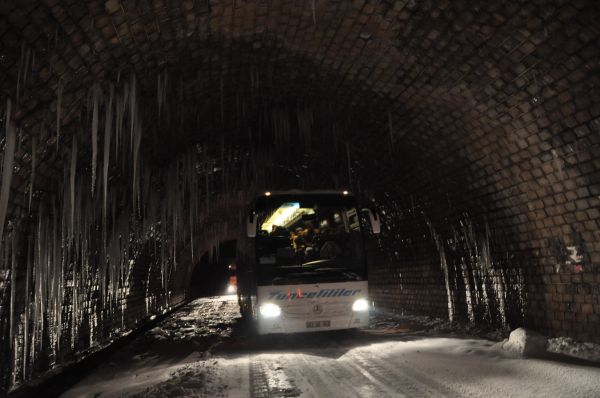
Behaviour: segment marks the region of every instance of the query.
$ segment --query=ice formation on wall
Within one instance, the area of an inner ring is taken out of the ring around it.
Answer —
[[[503,241],[503,234],[494,230],[485,216],[478,216],[479,222],[474,222],[474,217],[465,212],[457,215],[449,216],[450,212],[444,209],[442,218],[435,219],[424,212],[424,208],[430,208],[411,199],[399,201],[386,192],[384,200],[372,198],[373,203],[380,211],[384,227],[379,242],[384,252],[390,253],[390,261],[399,262],[398,266],[401,272],[403,266],[418,267],[439,266],[441,279],[445,290],[448,318],[452,321],[466,321],[502,327],[521,325],[525,317],[526,303],[523,272],[508,249],[510,245]],[[402,278],[395,281],[402,289]],[[435,253],[436,258],[430,258],[431,253]],[[418,239],[421,230],[423,240]]]
[[[92,162],[91,167],[92,171],[91,184],[91,190],[92,196],[94,196],[96,176],[97,165],[98,143],[99,103],[100,89],[98,85],[94,85],[92,89],[92,121],[91,134],[92,156]]]
[[[4,120],[5,138],[0,196],[0,269],[7,269],[10,276],[9,339],[12,352],[11,385],[29,378],[41,359],[50,364],[60,362],[65,352],[102,344],[106,339],[102,317],[121,318],[121,328],[127,328],[124,316],[132,283],[131,272],[142,253],[145,241],[149,241],[162,252],[160,258],[152,261],[160,263],[163,289],[162,300],[153,299],[147,285],[147,315],[171,306],[171,286],[177,265],[176,253],[183,248],[200,244],[193,237],[218,239],[218,235],[202,236],[202,218],[206,216],[202,203],[210,201],[208,167],[200,173],[196,166],[198,153],[190,150],[166,172],[157,171],[141,157],[143,133],[135,76],[117,89],[110,83],[103,91],[98,84],[92,87],[90,105],[91,135],[75,134],[62,140],[71,142],[63,179],[57,183],[63,190],[45,197],[37,203],[33,195],[37,146],[37,136],[31,139],[31,171],[29,193],[29,208],[35,208],[35,226],[23,237],[16,220],[11,221],[9,233],[4,237],[17,141],[16,129],[11,120],[12,104],[8,99]],[[101,119],[104,124],[102,144],[101,200],[95,194]],[[92,149],[91,168],[81,167],[80,157],[86,153],[82,145]],[[59,83],[57,103],[57,134],[59,134],[62,88]],[[111,159],[111,140],[114,125],[116,133],[115,156]],[[121,137],[127,119],[129,138]],[[111,168],[121,181],[111,183]],[[200,159],[208,165],[212,158]],[[206,201],[197,201],[204,194]]]
[[[236,118],[248,118],[248,142],[229,142],[225,134],[216,139],[210,131],[204,132],[204,142],[171,151],[171,156],[156,165],[154,157],[158,145],[176,145],[176,141],[156,136],[184,129],[183,123],[199,110],[189,97],[191,92],[181,77],[176,88],[166,82],[175,81],[166,70],[157,75],[157,99],[145,100],[135,75],[118,76],[116,81],[95,82],[87,91],[87,101],[76,101],[79,112],[70,103],[68,112],[63,112],[63,94],[70,99],[72,93],[60,79],[57,84],[55,101],[48,110],[55,113],[56,124],[25,131],[31,148],[27,219],[20,224],[22,213],[8,214],[11,197],[11,181],[19,139],[16,127],[11,121],[12,103],[7,101],[3,128],[5,132],[0,200],[0,271],[8,276],[10,308],[6,310],[11,350],[10,385],[16,385],[32,376],[36,370],[63,362],[71,353],[97,348],[130,327],[136,319],[165,311],[183,298],[173,293],[182,291],[195,262],[203,253],[217,254],[219,243],[237,235],[241,218],[238,213],[248,199],[246,192],[257,186],[265,187],[281,175],[287,187],[328,181],[322,170],[341,175],[351,174],[351,145],[343,136],[339,121],[336,134],[322,134],[337,129],[330,126],[332,107],[294,103],[287,106],[262,105],[257,112],[246,112],[247,104],[238,98],[235,106]],[[49,182],[46,173],[39,173],[39,156],[46,153],[48,143],[55,141],[58,149],[59,169],[50,185],[56,189],[35,188]],[[128,321],[129,301],[144,296],[145,312]],[[232,111],[223,95],[218,107],[225,113]],[[273,151],[281,152],[280,163],[273,163]],[[258,90],[260,73],[255,71],[253,86]],[[203,130],[198,117],[194,129]],[[46,128],[57,130],[46,137]],[[145,276],[134,278],[134,272]]]
[[[507,309],[508,294],[513,303],[522,309],[526,306],[522,295],[523,287],[522,271],[508,263],[502,263],[492,255],[492,232],[486,219],[480,224],[474,223],[469,215],[465,213],[450,226],[450,234],[443,240],[431,225],[431,235],[440,254],[441,262],[446,280],[446,285],[450,298],[452,286],[448,281],[448,275],[454,272],[455,290],[464,291],[465,297],[466,314],[469,322],[484,322],[508,328]],[[516,295],[506,287],[510,284],[511,288],[517,291]],[[509,277],[508,272],[514,273]]]
[[[12,178],[14,165],[14,159],[16,139],[16,132],[11,120],[12,106],[11,100],[9,98],[7,101],[5,117],[5,145],[3,157],[2,174],[2,180],[0,186],[0,244],[2,241],[7,212]]]
[[[58,152],[59,147],[60,137],[61,124],[62,102],[63,91],[64,87],[61,79],[59,79],[58,82],[57,87],[56,110],[56,148]]]
[[[438,234],[435,229],[431,221],[427,220],[427,224],[429,227],[431,235],[439,254],[440,260],[440,265],[443,271],[448,302],[448,319],[453,322],[455,318],[455,302],[454,291],[451,287],[450,278],[444,243],[442,239]]]
[[[37,154],[37,137],[33,136],[31,140],[31,174],[29,191],[28,210],[31,213],[31,208],[33,196],[35,177],[36,162]]]

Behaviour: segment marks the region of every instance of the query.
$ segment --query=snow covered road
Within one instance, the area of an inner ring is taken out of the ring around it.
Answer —
[[[358,332],[335,332],[281,336],[249,336],[239,321],[236,297],[225,296],[196,300],[139,338],[126,350],[121,350],[62,396],[67,397],[279,397],[546,397],[600,397],[600,367],[574,361],[567,363],[551,359],[518,359],[495,347],[495,342],[482,339],[436,336],[418,331],[409,323],[391,328],[380,327]]]

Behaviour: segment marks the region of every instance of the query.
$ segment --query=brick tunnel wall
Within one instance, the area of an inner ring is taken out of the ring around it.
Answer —
[[[403,150],[356,165],[370,200],[385,212],[384,221],[387,225],[374,258],[375,301],[396,311],[426,312],[458,319],[513,327],[525,325],[553,336],[566,335],[582,340],[599,341],[599,278],[600,136],[599,60],[598,27],[587,18],[597,14],[597,8],[586,8],[587,2],[566,5],[552,4],[529,5],[519,9],[507,22],[516,30],[512,35],[492,33],[486,42],[457,47],[455,51],[470,60],[438,66],[433,50],[417,61],[420,78],[409,86],[408,105],[402,111],[402,125],[396,128],[397,119],[390,119],[390,132],[405,138]],[[432,98],[439,76],[461,70],[456,101]],[[480,25],[481,31],[493,28],[491,23]],[[436,48],[443,45],[433,40],[430,45]]]
[[[210,215],[204,216],[209,224],[194,240],[195,257],[189,241],[177,242],[175,248],[163,237],[151,236],[144,240],[135,240],[121,249],[129,253],[118,267],[103,268],[100,261],[94,261],[91,253],[103,251],[100,247],[86,249],[76,259],[60,258],[68,255],[74,248],[56,246],[44,248],[51,241],[35,240],[38,230],[31,234],[24,226],[9,232],[10,249],[5,247],[3,254],[11,265],[9,269],[0,269],[0,331],[4,337],[0,346],[3,389],[15,387],[44,374],[49,369],[74,363],[92,353],[102,349],[116,340],[145,325],[157,316],[165,313],[190,299],[190,276],[203,253],[212,251],[221,242],[238,236],[239,206],[231,197],[222,196],[210,207]],[[60,228],[54,225],[50,229],[41,227],[42,233],[50,236],[60,234]],[[176,258],[163,254],[165,250],[177,250]],[[43,245],[40,249],[31,251],[32,242]],[[31,257],[46,257],[39,263]],[[88,244],[95,244],[92,236]]]
[[[598,207],[600,203],[597,184],[588,184],[586,179],[598,180],[598,139],[590,136],[585,148],[593,148],[571,155],[579,161],[567,171],[571,176],[558,181],[559,168],[555,169],[557,181],[551,184],[528,179],[515,183],[513,176],[502,181],[502,175],[496,178],[507,186],[503,203],[493,203],[498,198],[490,193],[463,204],[465,184],[454,187],[455,191],[444,189],[437,198],[423,197],[413,192],[383,195],[372,194],[377,206],[384,212],[384,231],[380,240],[372,240],[371,259],[371,290],[378,305],[398,312],[423,313],[463,321],[470,321],[514,328],[524,325],[553,336],[569,336],[586,341],[598,341],[600,323],[598,318],[600,283],[598,256]],[[583,179],[585,188],[577,188],[577,179]],[[524,205],[518,206],[520,199],[526,200]],[[536,162],[535,157],[525,162]],[[541,164],[554,163],[551,159]]]
[[[158,253],[161,244],[153,244],[121,286],[127,308],[123,317],[119,301],[106,308],[96,302],[102,278],[81,272],[98,270],[98,255],[88,268],[79,260],[54,274],[66,283],[77,275],[84,284],[81,316],[99,320],[97,335],[105,341],[144,316],[160,311],[165,294],[171,289],[174,303],[182,300],[186,270],[165,285],[165,259],[187,261],[189,239],[197,239],[199,248],[223,234],[223,212],[216,211],[211,199],[221,191],[243,203],[239,192],[258,187],[281,188],[349,187],[383,215],[384,232],[370,241],[371,291],[378,306],[394,311],[425,314],[500,327],[528,326],[545,333],[598,342],[599,330],[600,85],[599,12],[596,1],[324,1],[310,2],[278,1],[87,1],[45,0],[0,3],[0,84],[2,95],[12,101],[12,115],[2,103],[2,161],[7,160],[9,126],[14,126],[15,158],[0,258],[0,327],[2,336],[32,335],[33,326],[24,319],[25,295],[11,297],[28,279],[33,290],[35,272],[27,274],[28,239],[39,227],[39,213],[48,232],[63,215],[69,220],[71,174],[91,185],[93,156],[103,160],[104,118],[112,108],[113,144],[117,123],[126,133],[115,158],[124,165],[111,164],[105,182],[99,164],[95,183],[117,187],[109,200],[134,214],[129,231],[147,245],[157,234],[177,242],[169,253]],[[86,350],[88,340],[65,325],[61,356],[42,360],[19,376],[23,354],[13,349],[11,338],[2,338],[2,388],[8,388]],[[95,214],[85,226],[96,248],[102,247],[102,209],[84,203],[90,188],[80,189],[81,209]],[[137,167],[128,168],[136,150],[133,142],[144,131]],[[74,303],[67,292],[63,302],[66,324]],[[153,199],[151,186],[179,192]],[[236,229],[237,204],[227,227]],[[74,159],[79,162],[81,174],[71,172]],[[137,109],[144,129],[135,130]],[[58,270],[58,259],[46,263]],[[28,348],[40,358],[48,354]]]
[[[151,316],[161,314],[185,301],[185,290],[174,286],[168,290],[164,289],[159,263],[147,247],[135,257],[135,264],[130,267],[118,289],[110,298],[102,294],[101,279],[96,274],[80,279],[67,277],[61,293],[51,291],[57,287],[44,280],[58,277],[51,272],[45,273],[39,270],[27,269],[27,238],[16,249],[16,267],[2,271],[0,282],[0,314],[2,314],[1,331],[4,338],[0,349],[3,369],[2,380],[4,387],[18,385],[24,381],[38,376],[57,365],[71,363],[103,347],[147,322]],[[71,269],[69,275],[77,272]]]

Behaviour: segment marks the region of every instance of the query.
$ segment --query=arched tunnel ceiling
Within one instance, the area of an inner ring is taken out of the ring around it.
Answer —
[[[375,140],[378,147],[396,146],[407,153],[422,153],[419,163],[428,163],[418,174],[434,171],[431,162],[477,164],[477,169],[492,168],[503,158],[527,150],[532,140],[544,140],[545,126],[539,124],[560,110],[549,112],[539,105],[546,100],[554,101],[562,86],[573,83],[573,90],[589,90],[597,81],[583,81],[580,66],[591,71],[598,69],[597,46],[598,27],[593,2],[557,3],[482,2],[468,5],[464,2],[366,1],[265,2],[153,1],[114,1],[87,2],[27,1],[2,3],[2,91],[6,97],[20,97],[13,118],[26,129],[37,131],[41,120],[47,130],[55,130],[57,92],[62,91],[64,134],[74,134],[68,124],[89,107],[89,93],[93,83],[115,83],[136,74],[141,97],[156,103],[158,75],[169,76],[175,98],[166,99],[172,104],[183,98],[205,111],[188,132],[191,144],[200,130],[216,135],[230,122],[234,132],[240,106],[251,112],[259,101],[319,103],[324,97],[339,106],[339,120],[359,113],[373,129],[355,136],[362,143]],[[174,142],[178,134],[164,128],[158,136]],[[153,111],[145,125],[154,125]],[[185,96],[177,92],[177,85],[184,86]],[[377,151],[366,154],[367,158],[379,155]]]
[[[385,223],[379,246],[383,253],[372,284],[377,300],[399,303],[404,291],[417,291],[408,305],[443,314],[454,305],[472,320],[511,322],[574,335],[573,326],[558,319],[565,304],[552,292],[556,262],[572,268],[566,248],[581,250],[587,273],[599,269],[600,143],[600,9],[597,1],[459,1],[133,0],[81,1],[70,0],[0,1],[0,146],[3,164],[0,203],[2,269],[43,269],[59,292],[66,284],[48,264],[63,264],[65,274],[98,290],[80,290],[81,305],[72,310],[73,331],[83,323],[83,301],[98,312],[124,310],[130,297],[146,302],[146,315],[184,297],[190,266],[203,250],[236,236],[248,191],[259,188],[350,188],[381,211]],[[477,315],[469,296],[472,286],[461,281],[462,271],[501,282],[494,294],[507,298],[499,310]],[[405,283],[397,269],[418,264],[427,272],[415,271],[417,283]],[[443,302],[434,304],[420,284],[430,276]],[[48,308],[56,314],[48,328],[60,328],[60,299],[69,304],[70,298],[59,297]],[[26,295],[49,301],[48,292],[30,290]],[[593,313],[586,313],[591,324],[580,336],[594,335]],[[573,275],[574,286],[590,290],[579,275]],[[101,318],[98,336],[109,336]],[[132,269],[142,275],[126,283]]]

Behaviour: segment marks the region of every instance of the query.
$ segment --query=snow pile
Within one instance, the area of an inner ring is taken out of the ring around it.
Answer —
[[[168,333],[165,332],[162,328],[157,326],[149,331],[149,332],[151,336],[158,340],[164,340],[168,338]]]
[[[545,353],[548,343],[548,339],[544,336],[524,328],[519,328],[514,330],[510,334],[509,339],[501,343],[501,347],[505,350],[518,354],[524,357],[531,356],[539,356]]]
[[[198,299],[187,305],[182,308],[170,317],[164,320],[149,332],[151,338],[159,340],[179,341],[182,340],[195,340],[208,337],[220,336],[221,337],[229,337],[233,331],[233,326],[240,315],[236,296],[218,296],[220,297]]]
[[[150,384],[144,389],[130,396],[133,398],[161,398],[166,396],[173,397],[187,397],[191,396],[206,397],[224,397],[223,391],[227,388],[225,381],[220,379],[217,373],[219,370],[216,365],[217,361],[207,362],[203,361],[177,368],[169,374],[167,379],[155,384]]]
[[[473,397],[600,397],[600,367],[538,359],[521,360],[507,349],[512,348],[528,353],[534,348],[541,349],[537,334],[519,328],[503,343],[477,338],[437,337],[434,330],[458,325],[424,318],[418,323],[416,317],[376,315],[371,319],[380,326],[350,334],[335,332],[255,337],[247,336],[240,323],[237,302],[233,297],[200,298],[183,307],[102,363],[88,376],[64,394],[64,398],[120,397],[137,398],[180,397],[221,397],[225,398],[272,397],[414,397],[466,396]],[[563,339],[564,346],[574,346],[571,340]],[[450,329],[450,333],[463,332],[459,329]]]
[[[596,361],[600,362],[600,344],[596,344],[587,342],[577,342],[571,338],[567,337],[560,337],[556,338],[548,339],[548,351],[551,352],[575,357],[591,361]]]
[[[375,331],[382,331],[391,333],[406,332],[434,335],[473,336],[481,337],[495,341],[500,341],[508,335],[509,330],[495,328],[491,326],[479,324],[464,323],[427,316],[408,314],[396,314],[380,310],[371,312],[370,323],[368,329]]]

